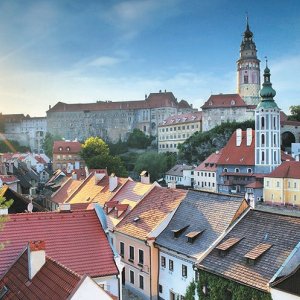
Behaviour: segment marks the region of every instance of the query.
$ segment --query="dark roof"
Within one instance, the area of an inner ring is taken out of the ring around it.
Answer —
[[[236,196],[221,194],[199,191],[189,191],[187,195],[181,203],[166,229],[158,236],[156,243],[159,245],[174,251],[196,258],[203,254],[211,245],[228,227],[236,217],[237,212],[241,206],[241,208],[246,209],[249,205],[241,198]],[[193,243],[188,243],[186,235],[191,232],[198,232],[204,230],[195,240]],[[188,226],[178,238],[174,238],[173,230],[177,230],[185,227]]]
[[[171,168],[171,169],[166,172],[166,175],[177,176],[183,176],[183,171],[186,170],[193,170],[194,168],[193,166],[185,165],[176,165]]]
[[[204,109],[227,108],[234,107],[247,107],[247,105],[243,99],[241,98],[239,94],[219,94],[217,95],[211,95],[210,97],[204,104],[201,108]]]
[[[276,289],[295,295],[300,296],[300,264],[292,273],[286,276],[282,277],[275,281],[272,285],[273,288]]]
[[[268,283],[288,257],[300,240],[300,218],[265,212],[253,210],[250,210],[244,218],[240,220],[234,228],[221,240],[219,245],[230,238],[242,238],[236,245],[231,248],[225,256],[219,255],[216,248],[197,266],[200,268],[223,277],[236,281],[248,286],[268,292]],[[255,260],[254,264],[247,264],[245,255],[260,244],[268,244],[272,246],[264,252]]]
[[[4,297],[0,299],[55,299],[68,299],[68,298],[76,288],[80,282],[81,276],[73,272],[49,257],[46,257],[46,262],[31,280],[29,279],[28,256],[28,250],[26,249],[0,280],[0,290],[5,286],[8,290]]]
[[[92,277],[98,277],[118,274],[118,270],[115,263],[113,253],[95,210],[77,210],[70,212],[47,212],[31,213],[11,214],[5,223],[0,236],[0,243],[5,243],[5,247],[0,253],[0,277],[4,272],[12,263],[23,248],[27,245],[28,241],[40,240],[45,241],[47,248],[47,252],[49,256],[63,264],[67,267],[81,275],[87,274]]]

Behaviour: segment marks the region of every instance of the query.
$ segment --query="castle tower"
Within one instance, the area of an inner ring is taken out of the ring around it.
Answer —
[[[250,30],[247,16],[246,29],[243,35],[243,39],[240,48],[240,57],[237,63],[237,92],[244,100],[248,105],[257,105],[259,101],[260,81],[260,61],[257,57],[257,53],[256,46],[253,40],[253,34]]]
[[[261,100],[257,106],[255,112],[255,132],[256,136],[255,143],[255,158],[256,172],[261,173],[269,173],[276,167],[281,164],[280,133],[280,110],[273,98],[276,94],[276,92],[272,87],[270,80],[270,71],[266,63],[266,67],[264,71],[264,81],[263,86],[260,92]]]

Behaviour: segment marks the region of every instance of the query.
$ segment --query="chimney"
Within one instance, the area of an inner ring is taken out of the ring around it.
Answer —
[[[59,211],[62,212],[71,212],[71,204],[69,203],[59,203]]]
[[[251,128],[247,128],[246,135],[247,136],[246,140],[247,146],[251,146],[252,142],[252,130]]]
[[[141,183],[146,184],[150,184],[150,175],[147,171],[143,170],[145,171],[142,171],[140,175],[141,177]]]
[[[118,177],[114,175],[116,174],[112,173],[109,178],[109,188],[110,192],[114,191],[118,185]]]
[[[0,216],[4,215],[8,215],[8,208],[4,207],[0,207]]]
[[[147,94],[145,94],[145,99],[147,99]]]
[[[104,172],[100,170],[96,170],[94,173],[95,183],[96,186],[105,176],[105,173]]]
[[[72,178],[73,180],[77,180],[77,173],[76,172],[72,172]]]
[[[29,281],[30,279],[31,281],[38,271],[42,268],[46,261],[45,248],[45,242],[43,241],[32,241],[28,243],[28,263],[29,277]]]
[[[51,109],[51,105],[49,105],[49,111]]]
[[[238,128],[237,130],[236,128],[236,146],[240,146],[242,141],[242,129]]]
[[[174,180],[168,183],[168,188],[171,189],[176,189],[176,183]]]

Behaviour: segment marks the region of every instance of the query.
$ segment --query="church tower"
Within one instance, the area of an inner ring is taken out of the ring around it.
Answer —
[[[255,157],[256,173],[269,173],[276,167],[281,164],[280,134],[280,110],[273,98],[276,94],[275,90],[272,87],[270,80],[270,71],[266,62],[266,67],[264,71],[264,81],[263,86],[260,92],[261,100],[257,106],[255,112]]]
[[[250,30],[248,20],[247,16],[246,29],[243,35],[243,39],[240,48],[240,57],[237,63],[237,92],[243,99],[248,105],[257,105],[259,101],[260,81],[260,61],[257,57],[257,53],[256,46],[253,40],[253,34]]]

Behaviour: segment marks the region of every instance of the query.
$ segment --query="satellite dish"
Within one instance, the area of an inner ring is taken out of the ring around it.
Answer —
[[[27,207],[28,212],[32,213],[33,209],[33,204],[31,203],[29,203]]]

